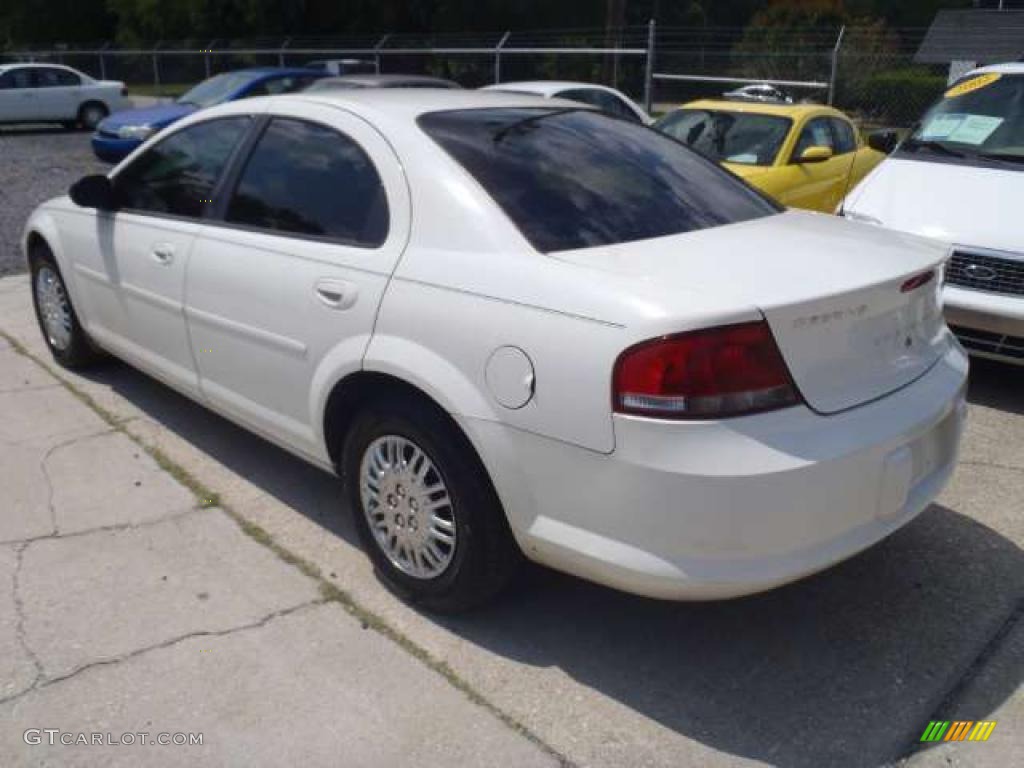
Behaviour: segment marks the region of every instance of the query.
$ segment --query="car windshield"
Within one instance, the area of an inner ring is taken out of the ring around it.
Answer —
[[[768,166],[772,165],[790,129],[791,120],[784,117],[753,113],[698,109],[680,109],[666,115],[654,124],[654,128],[667,134],[713,160],[746,165]]]
[[[203,108],[212,106],[226,100],[232,94],[240,88],[254,81],[258,75],[251,73],[234,72],[217,75],[200,83],[180,97],[176,102]]]
[[[548,252],[615,244],[703,229],[775,214],[779,208],[737,179],[680,144],[645,127],[586,109],[519,108],[460,110],[425,114],[418,119],[421,127],[477,179],[538,251]]]
[[[951,88],[924,116],[919,126],[900,148],[902,154],[933,158],[939,157],[1014,163],[1024,163],[1024,76],[990,73],[969,77]]]

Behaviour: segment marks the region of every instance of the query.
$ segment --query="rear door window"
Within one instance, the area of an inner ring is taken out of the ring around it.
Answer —
[[[334,239],[362,247],[378,247],[386,240],[388,228],[388,210],[386,196],[378,171],[367,154],[354,140],[327,126],[295,119],[273,118],[246,163],[226,214],[227,222],[263,229]]]
[[[193,125],[172,134],[144,152],[114,178],[114,185],[120,207],[138,211],[197,218],[202,216],[211,200],[216,185],[227,164],[233,150],[251,123],[250,117],[240,116],[211,120]]]
[[[627,242],[681,233],[772,215],[781,209],[708,160],[661,133],[589,110],[549,108],[492,108],[429,113],[418,118],[419,125],[479,182],[538,251],[550,252]]]

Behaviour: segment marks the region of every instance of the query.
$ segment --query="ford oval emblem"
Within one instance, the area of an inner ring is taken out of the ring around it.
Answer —
[[[980,264],[972,263],[964,266],[964,272],[966,276],[974,280],[987,281],[994,280],[997,276],[996,270],[990,267]]]

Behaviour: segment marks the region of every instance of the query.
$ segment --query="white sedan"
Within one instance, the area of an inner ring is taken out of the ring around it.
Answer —
[[[476,92],[363,89],[245,100],[198,112],[150,140],[108,175],[88,177],[32,213],[24,237],[40,327],[57,362],[84,366],[103,349],[341,478],[366,549],[387,585],[435,611],[463,609],[492,597],[524,557],[621,589],[662,598],[707,600],[756,592],[816,572],[873,544],[912,519],[939,493],[954,467],[964,413],[966,358],[942,320],[937,273],[948,252],[933,242],[827,216],[785,211],[669,137],[570,102]]]
[[[548,98],[565,99],[589,105],[607,113],[634,122],[648,124],[652,121],[642,108],[620,91],[606,86],[582,82],[566,81],[529,81],[507,82],[485,86],[481,90],[520,94],[530,94]]]
[[[118,81],[98,81],[79,71],[62,65],[33,63],[27,64],[0,64],[0,123],[29,123],[58,122],[69,128],[80,126],[92,130],[105,116],[129,107],[125,83]]]

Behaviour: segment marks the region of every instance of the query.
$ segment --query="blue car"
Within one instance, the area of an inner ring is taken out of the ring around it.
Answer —
[[[173,102],[146,108],[116,112],[100,122],[92,138],[92,148],[97,158],[111,163],[120,161],[152,135],[178,120],[198,110],[218,104],[248,97],[271,95],[301,90],[316,80],[329,75],[327,71],[295,68],[264,67],[247,69],[219,74],[200,83]]]

